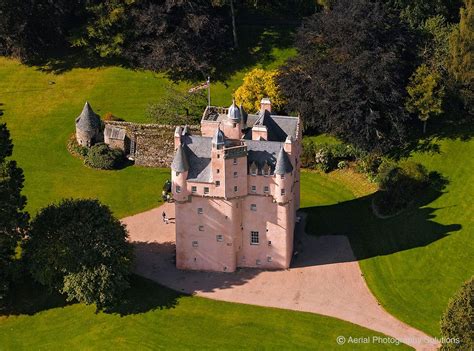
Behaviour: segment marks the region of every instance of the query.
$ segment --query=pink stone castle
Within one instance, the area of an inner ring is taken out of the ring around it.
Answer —
[[[179,269],[233,272],[238,267],[252,267],[266,269],[283,269],[289,267],[293,251],[293,241],[296,213],[300,203],[300,161],[302,132],[299,118],[295,117],[272,115],[270,99],[262,99],[260,112],[256,115],[248,114],[234,103],[228,108],[207,106],[201,121],[202,136],[191,135],[186,128],[177,127],[174,135],[176,152],[172,164],[172,188],[176,212],[176,264]]]

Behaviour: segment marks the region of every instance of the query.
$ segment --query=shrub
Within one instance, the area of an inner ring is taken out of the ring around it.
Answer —
[[[369,153],[362,156],[357,162],[357,170],[362,173],[366,174],[371,181],[375,180],[379,172],[379,168],[383,161],[382,157],[377,154]]]
[[[124,156],[122,151],[118,149],[112,149],[106,144],[102,143],[98,143],[90,148],[85,159],[85,164],[93,168],[109,170],[112,169],[116,169],[122,165],[124,160]]]
[[[348,163],[347,161],[339,161],[337,165],[338,169],[343,169],[347,168],[349,164]]]
[[[448,306],[441,320],[441,332],[444,340],[442,345],[441,350],[474,350],[474,275],[469,281],[465,282],[461,289],[457,293],[449,302]]]
[[[74,156],[83,159],[87,156],[89,149],[78,144],[76,137],[73,133],[68,142],[67,147],[68,151]]]
[[[407,207],[420,193],[429,183],[429,175],[425,167],[421,165],[410,161],[411,162],[405,162],[397,166],[388,164],[380,174],[378,175],[380,190],[374,199],[374,204],[381,215],[391,215]]]
[[[40,211],[32,222],[27,241],[24,246],[24,258],[29,270],[36,281],[50,288],[67,295],[68,300],[75,300],[88,304],[96,303],[98,309],[114,305],[128,286],[128,278],[131,266],[132,252],[131,246],[127,241],[127,232],[124,226],[112,214],[109,208],[101,204],[96,200],[63,200],[62,203],[50,205]]]

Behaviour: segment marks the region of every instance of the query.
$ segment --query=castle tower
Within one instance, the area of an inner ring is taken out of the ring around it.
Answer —
[[[239,108],[235,103],[235,101],[233,101],[232,105],[229,107],[227,117],[223,122],[223,130],[225,135],[230,139],[241,139],[242,135],[242,117],[241,112]]]
[[[278,203],[287,203],[292,196],[292,187],[293,179],[292,175],[293,167],[286,151],[282,146],[278,154],[274,174],[275,172],[275,182],[276,186],[275,193],[275,198]]]
[[[173,160],[171,165],[172,175],[172,187],[173,197],[175,201],[180,202],[187,201],[189,193],[188,193],[186,180],[188,175],[189,167],[189,162],[186,154],[185,146],[179,145],[177,149]]]
[[[75,122],[76,126],[76,139],[79,145],[86,147],[90,147],[96,143],[102,141],[103,139],[100,134],[101,126],[101,122],[100,118],[92,109],[89,103],[86,102],[80,115],[76,118]]]

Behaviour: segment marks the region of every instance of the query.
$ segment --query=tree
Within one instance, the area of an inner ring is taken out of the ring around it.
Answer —
[[[465,5],[460,12],[460,24],[454,29],[450,38],[450,54],[451,52],[450,64],[451,72],[458,85],[461,96],[463,98],[466,109],[472,114],[474,114],[474,7],[473,0],[465,0]]]
[[[441,334],[446,341],[443,343],[441,349],[446,351],[451,350],[474,350],[474,276],[469,279],[449,302],[448,306],[441,319]]]
[[[72,46],[77,47],[82,47],[91,54],[96,54],[103,58],[121,57],[127,36],[127,32],[131,24],[130,23],[127,15],[136,0],[108,0],[106,1],[91,1],[85,4],[84,9],[85,14],[83,15],[86,19],[84,23],[80,28],[76,29],[76,33],[72,36],[71,41]]]
[[[125,56],[136,66],[157,71],[166,71],[170,77],[175,79],[188,78],[197,78],[201,79],[210,75],[214,70],[216,65],[227,53],[231,40],[227,40],[227,27],[219,10],[213,7],[210,0],[164,0],[158,3],[151,0],[143,0],[130,12],[131,20],[134,25],[130,32],[130,38],[125,50]]]
[[[166,93],[162,99],[157,103],[148,104],[147,114],[150,119],[160,124],[177,125],[194,124],[198,124],[203,112],[207,105],[207,90],[199,90],[191,93],[186,91],[182,91],[175,86],[170,86],[166,88]]]
[[[28,214],[24,209],[26,205],[26,197],[20,194],[23,187],[24,178],[22,170],[17,166],[15,161],[5,159],[12,155],[13,147],[9,132],[5,123],[0,123],[0,268],[0,306],[8,293],[11,281],[12,265],[14,261],[15,250],[23,234],[29,218]]]
[[[340,0],[335,3],[331,10],[315,14],[304,22],[297,35],[296,45],[299,55],[283,67],[278,82],[289,103],[289,109],[300,113],[305,127],[336,135],[347,142],[369,151],[385,151],[404,143],[409,118],[403,108],[406,92],[405,87],[412,69],[411,64],[412,58],[408,54],[412,41],[412,36],[407,25],[400,21],[398,15],[380,3],[367,0]]]
[[[443,112],[442,107],[444,92],[444,87],[440,84],[441,76],[438,72],[430,70],[425,64],[422,64],[411,77],[407,90],[409,96],[406,105],[407,110],[412,113],[416,113],[421,121],[423,122],[423,133],[426,133],[426,127],[427,121],[430,116],[438,115]]]
[[[260,102],[262,98],[267,97],[272,101],[272,108],[278,111],[284,109],[285,101],[277,84],[277,78],[278,72],[275,70],[266,71],[260,68],[256,68],[246,74],[243,80],[243,84],[235,91],[235,98],[238,104],[242,104],[247,111],[259,111],[260,107]]]
[[[130,245],[127,241],[127,232],[125,228],[112,214],[109,208],[101,204],[96,200],[76,200],[68,199],[57,204],[53,204],[43,208],[32,222],[27,241],[24,247],[25,260],[34,279],[43,285],[66,294],[69,300],[75,300],[88,304],[95,303],[98,309],[106,308],[118,302],[123,292],[127,289],[132,257],[132,250]]]

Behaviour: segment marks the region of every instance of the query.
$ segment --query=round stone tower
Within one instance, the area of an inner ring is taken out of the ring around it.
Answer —
[[[96,143],[102,141],[102,138],[100,133],[101,129],[101,122],[100,118],[92,109],[89,103],[86,102],[82,111],[80,115],[76,119],[76,138],[79,145],[86,147],[90,147]]]

